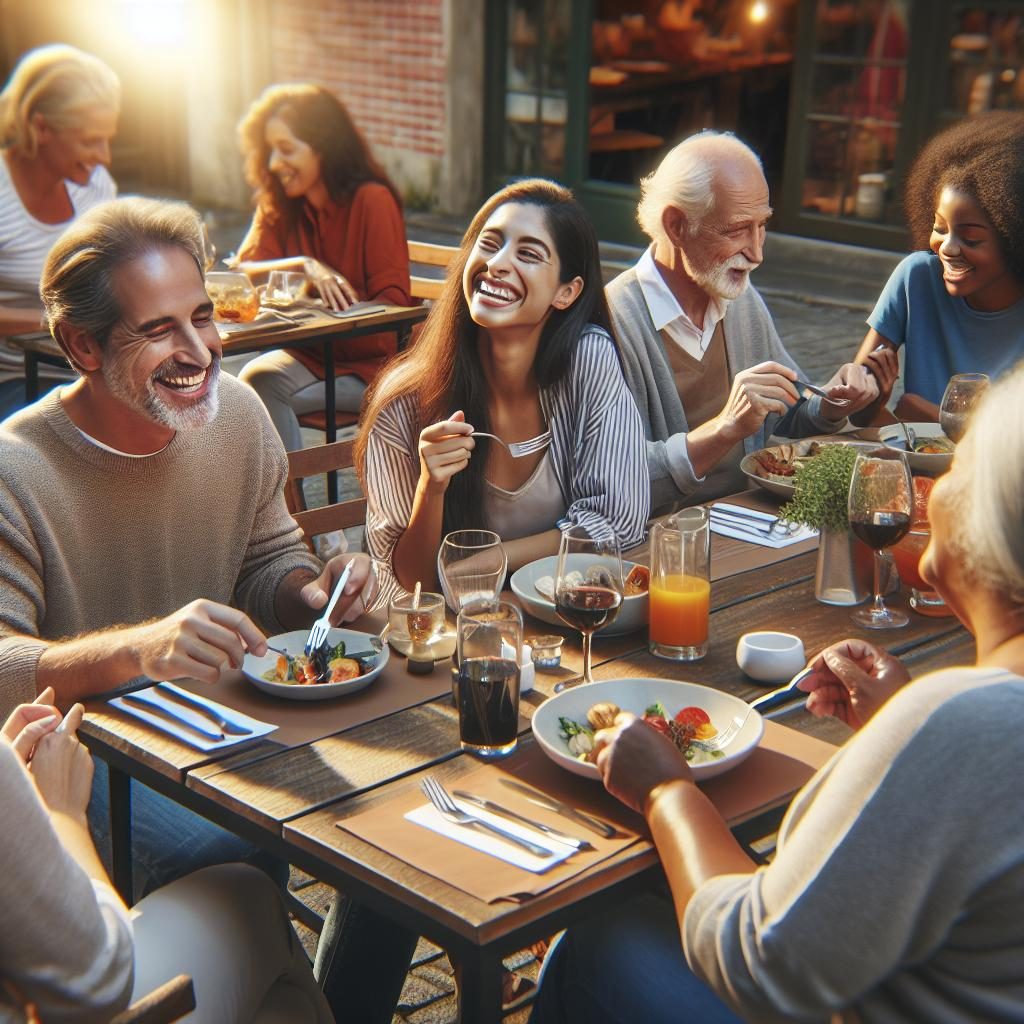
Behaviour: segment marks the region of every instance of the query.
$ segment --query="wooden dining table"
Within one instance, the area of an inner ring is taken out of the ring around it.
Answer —
[[[561,668],[537,672],[535,688],[521,700],[523,727],[516,752],[500,764],[503,770],[523,774],[543,789],[545,779],[569,789],[573,803],[641,836],[636,842],[536,896],[488,902],[464,892],[457,878],[429,872],[339,826],[376,810],[408,804],[426,774],[453,784],[480,769],[481,761],[460,750],[456,712],[448,692],[312,742],[289,746],[268,737],[217,755],[199,755],[194,749],[98,702],[91,702],[80,733],[87,746],[110,765],[116,885],[130,893],[130,864],[127,859],[128,777],[134,778],[242,836],[446,949],[456,969],[460,1021],[481,1024],[501,1020],[501,958],[590,916],[613,914],[623,900],[662,882],[661,868],[642,821],[613,800],[597,782],[570,776],[545,757],[529,731],[528,719],[556,687],[579,677],[580,641],[574,632],[527,618],[527,634],[561,632],[567,636]],[[850,609],[822,604],[814,596],[815,552],[805,546],[776,552],[775,561],[744,570],[736,560],[750,544],[716,536],[712,562],[732,559],[738,570],[712,581],[709,648],[704,660],[683,665],[649,655],[644,632],[594,639],[595,679],[646,677],[689,680],[750,700],[766,691],[736,668],[735,649],[740,634],[765,627],[798,633],[809,656],[838,639],[856,635],[882,645],[903,659],[913,675],[974,660],[973,640],[954,618],[926,618],[913,613],[908,628],[885,632],[860,630],[850,620]],[[794,736],[789,730],[831,744],[843,744],[850,732],[837,720],[814,718],[797,705],[773,736]],[[729,819],[741,841],[752,842],[775,832],[791,791],[770,803]],[[433,679],[436,693],[446,689],[444,679]],[[897,607],[906,603],[903,594],[891,599]],[[309,703],[308,714],[317,715],[317,703]],[[448,676],[448,663],[434,668]]]

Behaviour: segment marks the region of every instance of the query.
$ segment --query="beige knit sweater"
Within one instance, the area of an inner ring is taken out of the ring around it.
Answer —
[[[268,632],[280,632],[274,609],[276,588],[287,574],[302,565],[319,574],[320,564],[306,549],[282,498],[287,458],[263,406],[250,388],[223,374],[220,385],[220,411],[214,422],[201,430],[178,433],[164,451],[141,459],[109,453],[86,439],[67,417],[55,392],[0,424],[0,718],[19,702],[34,698],[36,665],[44,646],[36,639],[57,640],[118,625],[130,625],[167,615],[196,599],[205,598],[242,608]]]

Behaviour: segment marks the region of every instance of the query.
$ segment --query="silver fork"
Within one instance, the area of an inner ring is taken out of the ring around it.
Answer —
[[[706,740],[692,740],[691,744],[701,750],[710,753],[720,752],[733,741],[742,729],[753,709],[749,707],[744,715],[735,715],[730,726],[723,731]]]
[[[550,444],[551,436],[550,431],[546,431],[540,435],[522,442],[514,442],[508,443],[493,434],[480,431],[473,431],[470,436],[486,437],[496,441],[506,449],[513,458],[522,458],[539,452]]]
[[[354,561],[352,558],[346,565],[334,588],[329,601],[322,616],[313,623],[304,648],[304,652],[308,657],[311,652],[319,649],[327,639],[331,626],[330,617],[339,598],[349,578]]]
[[[538,857],[549,857],[552,851],[464,811],[456,805],[441,783],[431,776],[426,776],[421,783],[421,789],[441,815],[448,820],[460,825],[481,828],[492,833]]]
[[[828,394],[823,388],[800,379],[797,379],[794,383],[799,388],[810,391],[811,393],[820,397],[838,407],[848,405],[849,399],[835,399],[829,398]]]

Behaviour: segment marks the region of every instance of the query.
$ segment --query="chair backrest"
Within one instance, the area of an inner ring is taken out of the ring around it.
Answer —
[[[192,980],[188,975],[178,975],[138,1000],[124,1011],[111,1019],[110,1024],[171,1024],[197,1008]]]
[[[312,538],[318,535],[365,524],[367,501],[361,496],[314,509],[307,509],[301,485],[302,480],[336,470],[351,468],[353,463],[354,440],[345,440],[298,450],[288,453],[289,470],[285,486],[286,505],[305,535],[306,543],[312,545]]]
[[[410,240],[408,244],[410,263],[447,269],[458,252],[458,247]],[[411,293],[413,298],[424,300],[434,300],[439,297],[444,284],[444,276],[437,277],[411,274]]]

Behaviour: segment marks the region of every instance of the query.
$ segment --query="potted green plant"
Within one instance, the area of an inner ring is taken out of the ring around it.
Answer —
[[[821,445],[818,455],[799,464],[794,480],[794,496],[779,511],[783,519],[819,530],[819,543],[814,596],[821,602],[836,605],[853,605],[861,603],[870,596],[872,580],[872,552],[851,534],[848,521],[848,493],[858,449],[851,445],[837,443]]]

